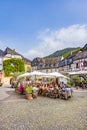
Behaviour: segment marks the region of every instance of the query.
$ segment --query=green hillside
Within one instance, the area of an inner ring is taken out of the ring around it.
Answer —
[[[62,50],[59,50],[55,52],[54,53],[47,56],[44,58],[52,58],[60,56],[64,56],[64,58],[68,56],[72,50],[73,51],[80,49],[79,47],[77,48],[66,48]]]

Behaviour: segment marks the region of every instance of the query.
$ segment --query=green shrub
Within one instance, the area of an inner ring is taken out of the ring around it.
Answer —
[[[73,79],[72,79],[76,86],[79,85],[79,84],[81,81],[80,77],[78,76],[74,76]]]
[[[86,80],[82,80],[82,83],[86,84],[87,82]]]
[[[73,83],[72,81],[68,81],[67,84],[68,87],[72,87]]]
[[[3,69],[6,77],[7,76],[12,76],[16,73],[23,72],[25,72],[25,69],[23,60],[21,59],[11,58],[13,59],[10,59],[3,61]]]

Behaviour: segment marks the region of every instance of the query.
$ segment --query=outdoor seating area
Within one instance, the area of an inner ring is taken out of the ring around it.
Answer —
[[[63,82],[59,84],[58,84],[55,82],[47,84],[42,83],[38,82],[40,83],[32,83],[32,82],[28,80],[28,81],[23,82],[21,81],[16,82],[14,88],[15,86],[15,92],[19,94],[24,94],[27,100],[28,98],[29,100],[35,98],[39,97],[37,96],[42,96],[52,98],[57,98],[64,99],[68,100],[67,99],[72,97],[73,89],[71,88],[67,88],[67,87]]]
[[[26,98],[30,100],[31,99],[39,97],[37,96],[42,96],[52,98],[56,98],[54,99],[58,98],[67,100],[67,99],[71,98],[73,94],[73,88],[72,90],[73,86],[75,89],[80,89],[78,88],[85,89],[86,89],[86,84],[87,86],[86,82],[82,82],[85,80],[81,80],[80,77],[75,76],[74,78],[73,76],[71,80],[69,77],[68,77],[58,72],[46,73],[41,72],[37,71],[35,71],[28,73],[29,72],[20,75],[18,76],[17,77],[16,81],[14,82],[12,82],[11,87],[14,88],[15,88],[15,92],[17,92],[19,94],[24,94]],[[59,79],[62,78],[62,81]]]
[[[17,92],[19,94],[25,94],[26,99],[30,99],[28,100],[35,98],[39,97],[37,96],[42,96],[52,98],[56,98],[67,99],[72,97],[72,92],[73,92],[72,88],[69,88],[64,82],[60,82],[59,84],[58,79],[58,78],[62,77],[66,79],[67,79],[69,78],[57,72],[49,73],[48,74],[36,71],[34,71],[30,73],[25,73],[21,75],[18,76],[16,82],[12,83],[12,86],[10,87],[15,88],[15,92]],[[34,79],[30,78],[33,77],[34,77]],[[48,80],[49,78],[49,82]]]

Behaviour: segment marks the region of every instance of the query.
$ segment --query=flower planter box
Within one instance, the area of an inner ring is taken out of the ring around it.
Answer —
[[[18,88],[15,88],[15,92],[18,93],[19,92]]]

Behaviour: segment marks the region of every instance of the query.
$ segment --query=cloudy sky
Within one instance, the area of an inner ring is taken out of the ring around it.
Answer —
[[[63,49],[67,47],[83,47],[87,42],[87,0],[0,0],[0,49],[4,50],[7,47],[11,47],[9,48],[14,49],[18,52],[31,60],[36,57],[43,57],[48,55],[58,50]]]

